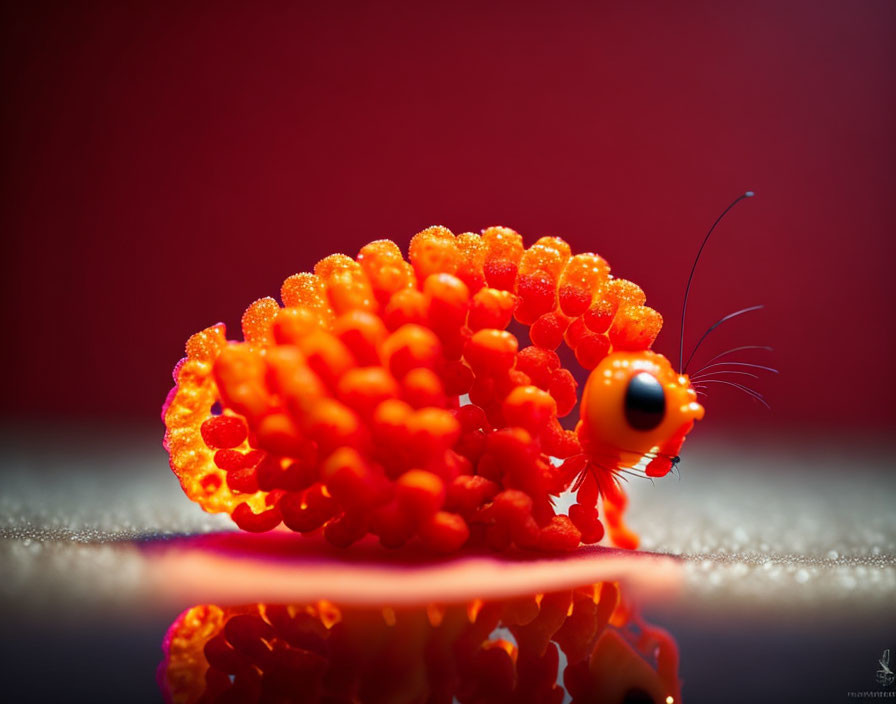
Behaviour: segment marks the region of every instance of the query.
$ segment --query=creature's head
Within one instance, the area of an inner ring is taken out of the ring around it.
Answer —
[[[675,371],[664,356],[650,351],[613,353],[607,356],[592,372],[586,384],[581,404],[578,431],[580,442],[594,465],[607,468],[612,471],[636,467],[645,457],[649,460],[645,469],[646,476],[664,476],[678,461],[678,453],[685,438],[696,420],[702,419],[704,412],[686,371],[697,350],[710,333],[722,323],[763,306],[752,306],[727,315],[710,327],[698,341],[685,362],[684,337],[688,297],[697,264],[707,242],[718,224],[737,203],[754,195],[753,191],[746,191],[732,202],[713,223],[700,245],[687,281],[682,309],[679,345],[679,372]],[[742,362],[711,362],[732,352],[749,349],[771,349],[754,346],[741,346],[717,356],[702,368],[736,365],[777,372],[773,368]],[[762,395],[740,384],[715,378],[710,380],[706,374],[700,377],[702,383],[721,383],[740,389],[764,404]],[[715,374],[744,373],[727,369]]]
[[[687,376],[675,372],[667,359],[659,353],[646,351],[637,353],[621,352],[610,354],[593,370],[585,386],[581,407],[579,436],[587,453],[600,460],[617,463],[621,466],[634,465],[644,456],[657,458],[648,474],[659,476],[668,472],[674,462],[685,436],[704,413]]]

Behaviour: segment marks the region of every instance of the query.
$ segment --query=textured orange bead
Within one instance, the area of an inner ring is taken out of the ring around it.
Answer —
[[[226,347],[216,359],[214,370],[218,389],[224,402],[236,412],[251,418],[262,416],[272,403],[264,383],[266,370],[264,361],[260,354],[246,345],[232,344]]]
[[[442,273],[454,274],[457,269],[460,258],[455,236],[445,227],[431,227],[415,235],[411,240],[409,247],[409,258],[419,280],[424,281],[429,275]]]
[[[557,417],[563,417],[569,414],[575,407],[577,400],[576,390],[577,386],[577,382],[569,370],[558,368],[552,373],[548,389],[557,406]]]
[[[278,395],[290,411],[297,417],[320,397],[326,394],[325,386],[318,375],[308,367],[306,357],[293,345],[279,345],[267,350],[264,359],[266,367],[266,383],[271,392]]]
[[[617,315],[609,331],[609,339],[614,349],[628,351],[646,350],[653,344],[662,326],[662,317],[658,312],[651,308],[641,305],[626,308],[624,313]]]
[[[324,320],[319,313],[305,306],[279,309],[272,322],[272,330],[274,341],[280,345],[297,345],[307,335],[320,329]]]
[[[349,349],[335,336],[323,330],[319,330],[306,335],[299,340],[297,346],[300,352],[304,355],[307,366],[319,377],[324,384],[331,388],[335,388],[340,378],[348,371],[354,367],[356,363]]]
[[[492,227],[483,231],[482,238],[486,251],[486,260],[484,266],[484,273],[487,285],[494,288],[510,291],[514,291],[518,268],[524,250],[522,238],[519,234],[509,228],[501,227]]]
[[[566,316],[575,317],[582,315],[590,306],[595,294],[608,278],[610,268],[606,261],[594,254],[586,253],[572,256],[568,261],[561,274],[558,286],[558,300],[562,311]]]
[[[315,266],[314,273],[321,278],[326,287],[328,300],[334,312],[338,315],[356,310],[376,310],[377,304],[372,288],[360,264],[346,255],[334,254],[318,262]]]
[[[207,445],[212,448],[233,448],[239,446],[246,438],[247,434],[245,421],[241,418],[230,416],[217,416],[209,419],[202,424],[201,429],[202,438]]]
[[[332,314],[327,297],[327,290],[324,282],[319,276],[309,273],[299,273],[287,278],[281,286],[281,296],[284,306],[291,307],[306,307],[327,317]]]
[[[405,289],[413,289],[416,285],[416,277],[412,266],[403,258],[400,248],[393,242],[389,240],[378,240],[362,247],[358,255],[357,260],[368,280],[378,302],[382,305],[386,305],[394,294]]]
[[[611,346],[610,340],[606,335],[602,335],[595,333],[585,332],[578,340],[575,346],[575,353],[577,361],[587,370],[593,369],[609,353]]]
[[[496,373],[509,370],[514,364],[518,347],[517,339],[510,333],[504,330],[484,329],[473,334],[468,343],[465,353],[466,359],[474,370],[489,373]]]
[[[237,526],[248,532],[266,532],[274,529],[280,524],[282,519],[279,510],[275,508],[264,510],[257,513],[253,511],[250,505],[246,502],[242,502],[236,506],[232,513],[232,517]]]
[[[332,332],[352,354],[356,363],[361,366],[366,366],[380,364],[380,350],[388,332],[380,317],[366,311],[355,310],[344,314],[333,322]]]
[[[570,255],[569,247],[561,239],[544,237],[538,240],[534,245],[524,252],[520,261],[517,285],[517,292],[521,300],[514,315],[520,323],[530,325],[542,315],[555,309],[557,302],[557,288],[558,280]]]
[[[443,452],[452,446],[459,436],[460,432],[460,424],[450,411],[437,408],[430,407],[416,411],[408,417],[407,426],[414,449],[420,458],[428,458]]]
[[[362,455],[354,448],[342,447],[333,451],[322,463],[321,475],[329,494],[346,509],[367,506],[382,498],[380,493],[376,474]]]
[[[482,288],[472,297],[468,318],[468,325],[473,332],[484,328],[505,329],[511,321],[516,300],[511,292],[493,288]]]
[[[417,289],[402,289],[392,296],[384,311],[383,320],[387,328],[393,331],[407,324],[426,325],[428,321],[428,310],[429,304],[425,295]]]
[[[455,274],[466,284],[470,292],[474,293],[485,285],[484,267],[487,256],[486,244],[479,235],[472,233],[464,233],[457,236],[456,243],[459,255]]]
[[[430,330],[422,326],[409,324],[403,326],[390,335],[382,345],[382,354],[385,363],[396,378],[401,379],[411,370],[419,367],[430,368],[438,368],[441,357],[441,344],[435,334]]]
[[[569,517],[581,534],[582,543],[591,544],[598,542],[604,536],[604,528],[599,520],[597,509],[593,507],[584,506],[580,504],[574,504],[569,511]]]
[[[543,389],[547,389],[551,383],[554,371],[559,369],[561,365],[558,355],[554,351],[535,346],[529,346],[520,351],[517,357],[517,368],[528,375],[533,383]]]
[[[421,524],[419,533],[425,545],[436,552],[449,553],[456,551],[468,540],[470,534],[468,526],[461,516],[452,513],[439,511]]]
[[[434,330],[458,332],[465,323],[469,306],[469,290],[464,282],[455,276],[443,273],[429,275],[424,283],[423,291],[427,301],[427,309],[429,324]]]
[[[564,333],[564,340],[568,346],[574,350],[582,338],[589,332],[586,326],[583,318],[579,317],[572,320]]]
[[[430,369],[419,367],[408,372],[402,380],[401,391],[403,397],[413,408],[436,407],[444,407],[447,401],[444,387],[442,381],[438,375]]]
[[[313,405],[303,416],[303,425],[302,429],[306,436],[314,440],[322,452],[327,452],[344,445],[354,445],[360,443],[362,434],[361,422],[357,414],[345,405],[333,399],[323,398]]]
[[[441,509],[445,499],[445,485],[441,478],[431,472],[420,470],[411,470],[400,476],[396,482],[396,496],[400,505],[404,512],[418,520],[425,520]]]
[[[551,520],[550,524],[541,530],[538,539],[538,544],[541,549],[552,551],[566,551],[571,550],[578,546],[581,541],[581,533],[568,516],[554,516]]]
[[[294,456],[302,452],[305,441],[299,429],[290,416],[282,412],[277,412],[267,415],[258,422],[256,430],[256,443],[259,448],[282,456]]]
[[[534,386],[516,386],[503,401],[504,416],[508,424],[524,428],[534,435],[538,435],[547,424],[550,419],[556,417],[557,412],[556,403],[550,394]]]
[[[541,316],[554,310],[556,306],[556,282],[543,271],[537,271],[533,273],[519,276],[516,289],[519,300],[514,316],[517,321],[525,325],[530,325]]]
[[[397,398],[401,390],[397,381],[388,371],[379,366],[354,368],[348,371],[339,379],[336,390],[340,401],[348,407],[353,409],[366,418],[371,417],[378,406],[385,401]]]
[[[593,303],[585,312],[582,317],[583,323],[590,331],[597,333],[602,333],[608,330],[612,322],[618,308],[618,301],[614,298],[601,298]]]
[[[273,322],[280,310],[279,306],[273,298],[267,297],[256,301],[249,306],[242,317],[241,324],[244,337],[247,343],[258,345],[269,345],[273,343],[273,332],[272,328]]]
[[[534,345],[550,350],[555,350],[563,341],[563,337],[570,323],[570,319],[558,311],[553,311],[544,314],[534,321],[530,329],[530,338]]]
[[[546,273],[554,282],[558,280],[571,254],[568,244],[560,238],[552,237],[542,237],[523,253],[520,263],[519,274],[523,276],[539,271]]]
[[[500,491],[500,485],[479,475],[462,475],[455,478],[448,488],[446,498],[446,507],[450,510],[458,512],[465,515],[471,513],[485,502],[493,498]]]
[[[639,306],[644,304],[646,300],[646,296],[642,289],[636,284],[628,280],[616,278],[610,281],[607,287],[605,295],[612,300],[616,301],[620,307]]]

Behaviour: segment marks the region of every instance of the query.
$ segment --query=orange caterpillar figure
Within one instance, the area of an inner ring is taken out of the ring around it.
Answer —
[[[313,271],[288,277],[281,289],[282,306],[271,297],[251,303],[242,319],[243,342],[227,341],[222,323],[191,336],[163,411],[170,462],[186,494],[209,512],[227,512],[244,531],[268,531],[281,524],[302,534],[320,531],[334,545],[346,546],[372,533],[387,547],[399,547],[417,536],[432,551],[452,552],[469,543],[557,551],[599,541],[604,536],[598,501],[613,544],[634,549],[638,539],[622,522],[626,499],[619,476],[627,470],[658,478],[671,471],[685,436],[703,413],[687,376],[675,372],[665,357],[649,350],[663,323],[637,284],[611,276],[608,262],[593,253],[575,254],[561,238],[543,237],[526,250],[520,235],[502,226],[456,236],[443,227],[432,227],[412,237],[407,262],[395,242],[380,239],[363,247],[355,259],[337,253],[318,262]],[[576,431],[564,430],[558,419],[574,411],[577,384],[554,350],[565,343],[590,375],[584,389]],[[569,489],[577,495],[568,515],[556,515],[553,499]],[[508,329],[513,319],[528,328],[529,346],[524,347]]]

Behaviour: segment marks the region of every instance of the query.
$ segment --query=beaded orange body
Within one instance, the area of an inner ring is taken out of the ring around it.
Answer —
[[[187,495],[209,512],[227,512],[244,531],[268,531],[280,525],[304,534],[319,531],[333,544],[344,547],[372,533],[388,548],[419,539],[433,551],[452,552],[469,543],[565,551],[603,538],[605,521],[612,543],[634,548],[638,539],[621,521],[626,501],[619,473],[636,465],[650,477],[669,472],[686,434],[703,412],[686,377],[675,373],[665,358],[649,350],[663,323],[659,313],[645,305],[645,294],[635,283],[611,276],[607,261],[591,253],[573,255],[563,239],[543,237],[526,250],[519,234],[501,226],[457,236],[437,226],[412,237],[407,262],[395,242],[380,239],[363,247],[355,259],[337,253],[283,282],[281,301],[263,297],[249,306],[242,318],[243,342],[227,341],[222,323],[191,336],[163,411],[170,462]],[[664,411],[647,427],[628,412],[633,376],[645,376],[660,389]],[[559,420],[577,408],[577,383],[555,351],[566,344],[584,369],[590,370],[576,431],[564,430]],[[577,496],[567,515],[557,515],[553,498],[571,489]],[[509,329],[514,318],[530,339],[524,347]]]

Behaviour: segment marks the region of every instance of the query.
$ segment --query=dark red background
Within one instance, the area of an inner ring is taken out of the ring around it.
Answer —
[[[750,342],[772,344],[781,376],[760,383],[774,406],[771,414],[720,386],[707,403],[712,424],[773,423],[779,428],[884,427],[896,421],[891,366],[896,165],[896,3],[866,2],[591,3],[450,5],[246,3],[243,8],[219,4],[17,3],[2,14],[2,206],[5,391],[0,397],[4,416],[155,418],[187,335],[221,319],[234,328],[249,301],[277,292],[282,279],[336,250],[353,254],[370,239],[390,235],[404,247],[413,232],[436,222],[459,232],[505,223],[527,236],[562,234],[576,250],[597,250],[618,274],[638,281],[667,321],[658,349],[677,352],[679,307],[688,268],[705,229],[728,202],[748,187],[759,196],[737,207],[709,245],[693,291],[688,340],[724,313],[758,302],[769,309],[744,318],[707,345],[707,353]]]

